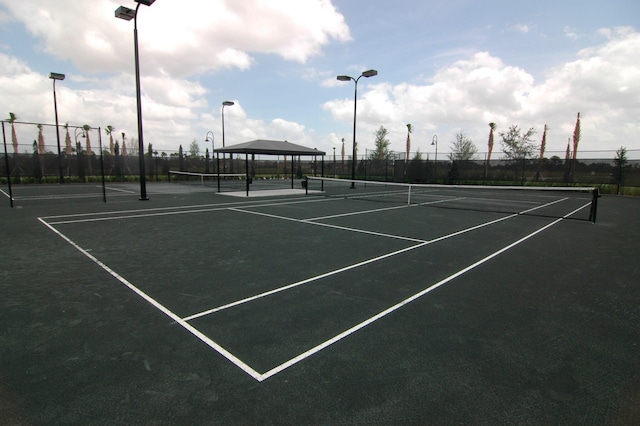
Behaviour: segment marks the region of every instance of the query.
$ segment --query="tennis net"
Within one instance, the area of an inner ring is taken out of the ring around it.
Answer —
[[[435,208],[454,209],[527,215],[588,220],[595,223],[599,190],[592,187],[548,187],[526,186],[493,186],[414,184],[315,177],[308,176],[306,180],[307,195],[316,195],[339,198],[346,198],[359,201],[370,201],[394,204],[400,206],[425,206]]]
[[[189,172],[181,171],[176,171],[168,170],[168,180],[169,182],[193,185],[200,185],[220,188],[219,187],[219,181],[235,181],[238,183],[246,178],[246,174],[234,174],[224,173],[226,174]]]

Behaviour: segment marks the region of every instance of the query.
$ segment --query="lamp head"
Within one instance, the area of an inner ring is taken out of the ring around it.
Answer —
[[[224,106],[233,106],[235,103],[232,101],[225,101],[221,104]]]
[[[124,6],[120,6],[115,12],[115,17],[129,21],[135,18],[135,10],[128,8]]]
[[[49,78],[55,80],[64,80],[65,78],[65,74],[51,72]]]
[[[338,77],[337,75],[337,80],[342,81],[348,81],[352,80],[352,77],[345,75],[339,75]]]
[[[362,75],[363,76],[368,78],[369,77],[375,76],[378,74],[377,70],[372,69],[363,72]]]
[[[151,6],[155,1],[156,0],[135,0],[136,2],[147,6]]]

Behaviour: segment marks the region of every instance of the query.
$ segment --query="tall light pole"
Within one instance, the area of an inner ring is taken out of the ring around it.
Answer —
[[[356,152],[356,124],[357,102],[357,84],[360,78],[363,77],[369,78],[378,74],[377,70],[371,69],[372,70],[365,71],[357,78],[345,75],[340,75],[336,77],[340,81],[348,81],[352,80],[355,84],[354,101],[353,134],[352,161],[352,181],[355,180],[355,174]],[[351,188],[355,188],[355,182],[352,182]]]
[[[137,115],[139,160],[140,168],[140,200],[148,200],[146,193],[146,182],[145,169],[144,152],[143,133],[142,118],[141,99],[140,78],[139,55],[137,27],[137,16],[140,5],[151,6],[156,0],[135,0],[137,4],[135,11],[121,5],[115,12],[115,17],[129,21],[132,19],[134,20],[134,54],[136,82]]]
[[[54,103],[55,119],[57,139],[58,160],[59,164],[59,178],[60,184],[64,184],[64,177],[62,161],[61,156],[61,149],[59,129],[58,114],[57,108],[56,89],[56,80],[61,81],[65,79],[65,74],[51,72],[49,78],[53,80],[53,89]]]
[[[437,150],[438,140],[437,135],[434,135],[432,139],[432,141],[431,145],[434,146],[435,144],[435,153],[434,172],[434,177],[437,184]]]
[[[225,146],[225,129],[224,110],[225,106],[233,106],[235,102],[231,101],[225,101],[223,102],[222,103],[222,141],[223,149]],[[230,155],[231,159],[231,171],[233,174],[233,159],[232,154]],[[223,152],[223,170],[226,166],[225,161],[225,155]]]

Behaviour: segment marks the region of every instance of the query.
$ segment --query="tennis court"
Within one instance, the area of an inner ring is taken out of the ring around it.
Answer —
[[[259,191],[275,187],[273,182],[255,182],[251,198],[217,192],[205,184],[147,183],[148,201],[139,201],[137,184],[82,185],[20,186],[14,188],[15,207],[0,206],[3,240],[2,351],[0,379],[1,414],[13,424],[89,423],[94,424],[487,424],[631,424],[640,421],[640,276],[637,265],[640,199],[620,197],[600,197],[595,221],[591,191],[541,191],[473,189],[441,186],[377,187],[374,183],[310,180],[283,195]]]

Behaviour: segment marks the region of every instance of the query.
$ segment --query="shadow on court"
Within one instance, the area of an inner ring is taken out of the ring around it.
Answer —
[[[597,223],[548,217],[512,215],[498,211],[464,210],[292,195],[281,197],[231,197],[213,193],[211,188],[148,183],[149,201],[138,201],[136,184],[108,186],[107,203],[102,202],[102,188],[55,186],[41,194],[37,186],[16,189],[16,207],[0,204],[3,247],[0,263],[0,417],[8,424],[634,424],[640,423],[640,271],[638,267],[640,199],[608,196],[600,198]]]

